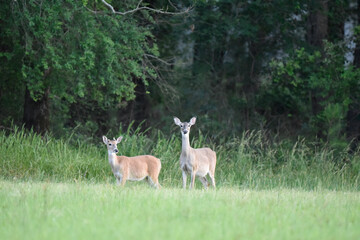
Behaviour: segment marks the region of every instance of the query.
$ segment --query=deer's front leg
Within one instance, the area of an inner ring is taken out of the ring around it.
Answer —
[[[182,174],[183,184],[183,188],[186,189],[186,185],[187,177],[186,173],[183,169]]]
[[[113,172],[114,176],[116,178],[116,182],[118,186],[119,185],[121,181],[121,175],[115,172]]]
[[[121,175],[120,176],[120,185],[123,186],[125,185],[126,181],[128,178],[128,174],[129,173],[125,172]]]
[[[124,177],[123,176],[120,180],[120,185],[123,186],[124,186],[126,182],[126,178]]]

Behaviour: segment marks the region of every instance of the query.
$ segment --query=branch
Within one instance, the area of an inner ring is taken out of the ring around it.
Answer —
[[[170,12],[152,8],[144,6],[140,7],[140,5],[142,2],[142,0],[140,0],[136,8],[134,9],[123,12],[115,11],[114,7],[104,0],[101,1],[115,14],[122,15],[124,15],[134,13],[134,12],[142,10],[146,10],[151,11],[157,13],[171,15],[179,15],[187,13],[191,11],[192,9],[192,7],[187,8],[185,11],[179,12]]]
[[[145,57],[148,57],[153,58],[164,64],[169,66],[173,65],[173,64],[166,61],[160,58],[159,58],[156,56],[148,54],[144,54]]]
[[[159,88],[160,90],[166,97],[169,101],[166,101],[165,104],[167,107],[171,107],[168,105],[174,105],[172,104],[176,101],[180,99],[179,94],[176,89],[167,82],[162,75],[166,71],[158,69],[162,66],[154,66],[152,62],[148,57],[151,57],[162,62],[166,65],[167,65],[171,64],[155,56],[147,54],[144,54],[144,60],[143,64],[144,67],[148,67],[152,69],[156,72],[157,76],[155,77],[148,75],[148,77],[154,81]]]
[[[0,129],[4,129],[10,131],[15,131],[13,130],[15,129],[4,126],[0,125]]]

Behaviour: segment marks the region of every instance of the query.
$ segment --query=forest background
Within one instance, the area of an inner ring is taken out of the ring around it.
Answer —
[[[118,132],[119,125],[158,129],[168,136],[174,133],[173,115],[187,122],[192,116],[198,116],[197,129],[214,141],[239,136],[246,130],[263,130],[266,136],[294,140],[300,137],[336,148],[344,148],[350,144],[352,149],[356,149],[360,138],[360,1],[317,0],[291,1],[230,0],[208,1],[145,1],[129,0],[123,1],[77,0],[55,1],[29,0],[1,1],[0,12],[0,72],[0,124],[3,130],[22,125],[41,134],[50,133],[57,138],[75,134],[79,140],[98,142],[102,134]],[[110,7],[104,3],[112,4],[115,14]]]

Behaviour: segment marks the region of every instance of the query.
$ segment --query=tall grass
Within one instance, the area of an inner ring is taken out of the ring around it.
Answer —
[[[191,142],[193,147],[209,146],[217,152],[217,158],[216,179],[218,187],[234,186],[242,188],[264,189],[283,188],[349,190],[355,191],[359,190],[360,164],[360,150],[351,153],[346,149],[336,152],[325,145],[320,147],[302,140],[292,142],[283,140],[273,141],[267,140],[263,132],[244,132],[239,138],[220,139],[216,145],[200,132],[193,134]],[[114,182],[107,158],[106,148],[103,144],[100,135],[97,144],[92,144],[88,142],[78,141],[72,137],[65,139],[55,139],[49,136],[42,137],[32,132],[27,132],[22,129],[16,128],[10,133],[0,132],[0,177],[7,179],[36,180]],[[167,138],[162,132],[154,130],[145,134],[138,129],[133,130],[129,129],[124,130],[120,129],[118,135],[123,135],[124,139],[118,146],[120,153],[129,156],[145,154],[151,154],[161,159],[162,163],[162,170],[160,174],[160,183],[166,187],[181,187],[181,174],[178,161],[181,149],[181,136],[177,133]],[[201,187],[198,181],[196,187]],[[111,138],[116,136],[107,136]]]

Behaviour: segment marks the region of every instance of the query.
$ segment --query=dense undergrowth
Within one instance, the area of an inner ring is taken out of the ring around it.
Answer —
[[[235,187],[260,189],[283,188],[344,190],[355,191],[359,190],[360,166],[360,150],[349,152],[347,148],[336,151],[324,145],[320,146],[303,140],[292,142],[284,140],[266,140],[264,132],[245,132],[237,138],[224,139],[215,144],[199,132],[193,134],[191,145],[196,148],[206,146],[213,148],[217,153],[216,181],[218,187],[231,186]],[[101,182],[115,182],[108,164],[106,149],[99,136],[98,144],[77,140],[72,135],[65,139],[56,139],[50,136],[41,136],[15,127],[11,132],[0,131],[0,176],[4,179],[15,179],[23,181],[78,181]],[[118,145],[120,154],[130,156],[145,154],[151,154],[161,159],[162,163],[162,169],[160,175],[160,183],[165,187],[181,187],[181,173],[178,162],[181,149],[181,140],[180,133],[167,138],[162,132],[154,130],[145,134],[137,130],[133,131],[129,129],[124,131],[120,129],[118,134],[124,136],[124,140]],[[197,188],[201,187],[197,181]]]

